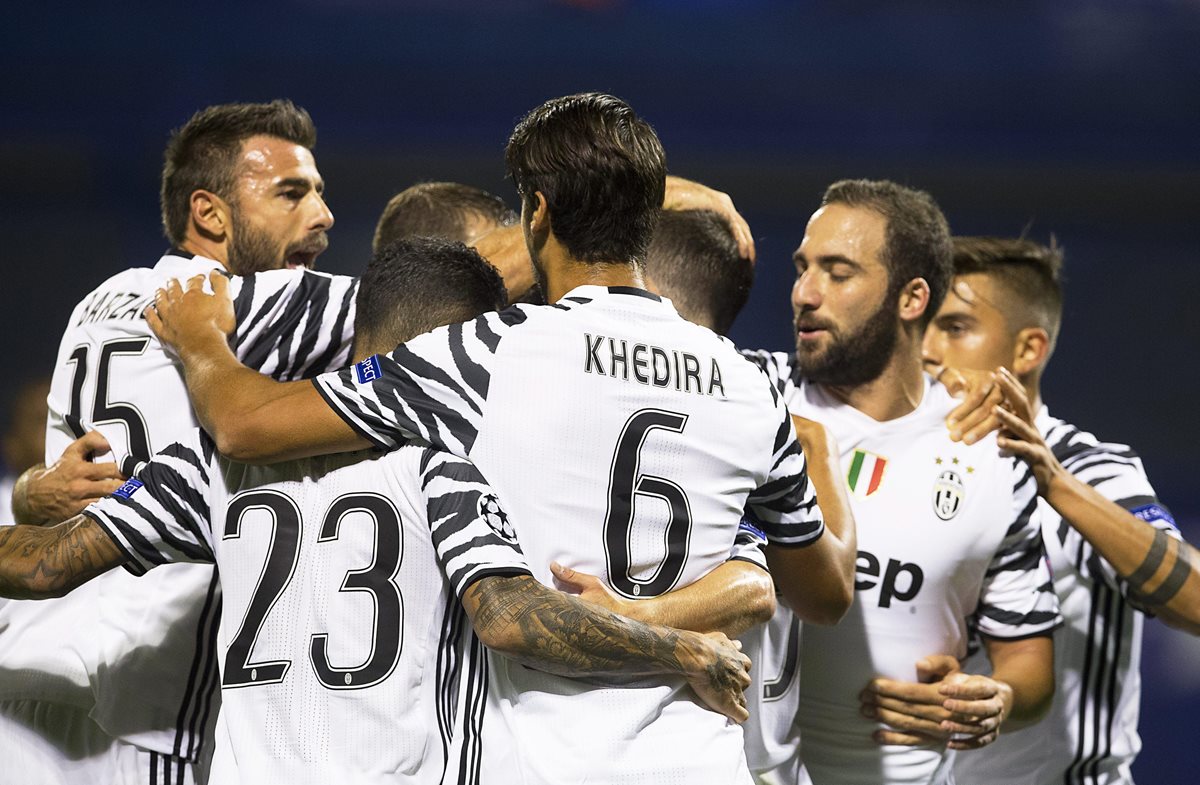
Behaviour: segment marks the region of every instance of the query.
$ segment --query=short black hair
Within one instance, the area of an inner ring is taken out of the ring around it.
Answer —
[[[727,220],[717,213],[707,210],[663,210],[646,256],[646,272],[660,293],[670,298],[681,314],[689,320],[709,327],[724,336],[747,301],[754,276],[753,261],[741,256],[736,239]]]
[[[485,312],[504,308],[507,304],[507,293],[498,271],[474,250],[461,243],[438,238],[417,237],[398,240],[386,245],[374,253],[360,281],[356,302],[355,330],[356,342],[367,337],[373,342],[398,344],[443,325],[470,320]]]
[[[235,178],[235,167],[244,141],[252,136],[264,135],[279,138],[312,149],[316,143],[316,131],[309,113],[288,100],[280,99],[265,103],[233,103],[211,106],[194,114],[184,126],[173,131],[165,151],[160,190],[160,204],[164,231],[169,241],[177,246],[183,243],[187,231],[191,194],[200,189],[208,190],[227,200],[231,199]]]
[[[952,250],[950,232],[946,218],[930,194],[885,180],[877,181],[860,179],[839,181],[829,186],[824,195],[822,205],[836,204],[871,209],[886,220],[885,240],[882,257],[888,268],[891,294],[898,293],[903,286],[915,278],[925,279],[930,291],[930,299],[919,323],[924,327],[933,318],[945,297],[952,278]]]
[[[1063,306],[1063,252],[1054,239],[1047,245],[1023,238],[974,237],[953,237],[953,262],[955,275],[983,273],[993,277],[1012,294],[1011,303],[1015,306],[1005,310],[1010,321],[1023,322],[1010,325],[1016,329],[1040,325],[1055,341],[1060,326]]]
[[[516,126],[506,148],[507,169],[525,203],[532,207],[535,193],[540,191],[546,199],[553,233],[574,259],[585,262],[642,263],[663,203],[666,172],[665,152],[654,130],[623,101],[608,94],[586,93],[551,99],[526,115]]]
[[[480,218],[497,226],[509,226],[517,222],[519,216],[501,198],[479,188],[452,182],[427,182],[414,185],[398,193],[389,200],[379,220],[374,234],[373,249],[377,250],[391,241],[411,236],[433,236],[463,242],[469,240],[468,221],[473,217]]]

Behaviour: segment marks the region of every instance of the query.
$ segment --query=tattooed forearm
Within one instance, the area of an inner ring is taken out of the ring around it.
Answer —
[[[54,527],[16,526],[0,528],[0,596],[23,599],[37,599],[60,596],[81,584],[123,562],[124,557],[112,541],[95,522],[82,514]]]
[[[686,644],[680,631],[629,620],[572,596],[549,589],[528,576],[485,578],[469,588],[465,597],[477,632],[488,645],[523,663],[554,673],[573,676],[625,674],[632,675],[669,672],[682,673],[686,665]]]
[[[1192,571],[1191,557],[1194,552],[1181,542],[1172,538],[1162,530],[1157,530],[1146,558],[1136,571],[1129,578],[1130,588],[1134,596],[1141,602],[1151,608],[1164,606],[1177,596],[1186,583]],[[1149,582],[1157,572],[1161,564],[1169,558],[1173,559],[1170,569],[1166,576],[1156,588],[1149,590]]]

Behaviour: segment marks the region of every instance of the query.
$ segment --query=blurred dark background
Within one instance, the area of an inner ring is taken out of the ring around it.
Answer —
[[[337,220],[321,269],[353,273],[366,262],[374,221],[389,195],[420,179],[458,180],[487,188],[516,203],[500,155],[515,119],[548,97],[590,89],[620,94],[658,128],[673,171],[728,191],[751,223],[759,246],[758,282],[733,335],[742,345],[788,349],[790,257],[826,183],[847,176],[885,177],[931,190],[957,233],[1052,236],[1067,250],[1068,299],[1064,333],[1046,383],[1046,398],[1059,416],[1138,449],[1158,490],[1193,541],[1200,540],[1200,497],[1193,451],[1200,437],[1192,401],[1200,387],[1200,320],[1193,302],[1200,291],[1200,56],[1200,4],[1194,0],[1054,0],[998,3],[603,0],[491,2],[484,0],[164,4],[116,11],[110,4],[46,3],[7,7],[0,34],[0,234],[3,238],[0,322],[10,350],[0,354],[0,396],[35,374],[49,373],[62,328],[74,304],[99,281],[122,268],[152,265],[166,245],[158,223],[158,170],[167,132],[205,104],[288,96],[310,110],[321,133],[316,155]],[[1200,697],[1200,645],[1150,623],[1139,779],[1145,783],[1194,783],[1190,706]]]

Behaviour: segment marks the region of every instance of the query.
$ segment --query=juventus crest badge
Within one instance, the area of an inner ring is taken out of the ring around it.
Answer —
[[[965,493],[965,487],[961,477],[956,471],[947,469],[940,472],[934,485],[933,502],[934,511],[941,520],[948,521],[955,517],[960,510]]]

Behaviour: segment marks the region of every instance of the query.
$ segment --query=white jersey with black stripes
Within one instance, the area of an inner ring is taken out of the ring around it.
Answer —
[[[1142,744],[1137,731],[1140,696],[1140,657],[1144,616],[1126,584],[1081,535],[1042,500],[1041,505],[1043,535],[1065,623],[1055,634],[1056,693],[1048,716],[1032,728],[1003,734],[994,744],[973,754],[959,756],[955,769],[960,781],[1021,785],[1127,785],[1132,782],[1131,765]],[[1159,502],[1137,454],[1127,445],[1101,442],[1093,435],[1052,416],[1043,406],[1034,423],[1064,468],[1137,517],[1176,538],[1180,536],[1169,510]]]
[[[801,637],[799,730],[802,762],[816,785],[850,785],[860,783],[950,783],[952,754],[940,745],[925,747],[879,746],[871,735],[880,726],[860,714],[859,694],[873,677],[916,681],[916,661],[937,652],[965,658],[972,631],[998,639],[1015,639],[1049,633],[1061,622],[1041,541],[1035,481],[1025,465],[999,455],[994,436],[969,446],[951,441],[943,419],[958,403],[927,376],[918,408],[902,417],[880,423],[799,378],[790,355],[747,352],[747,357],[762,367],[793,413],[822,423],[837,440],[858,533],[856,599],[846,617],[835,627],[806,626]]]
[[[116,570],[57,600],[6,603],[0,613],[0,700],[30,700],[70,705],[88,713],[106,735],[182,762],[198,760],[217,710],[212,643],[219,600],[211,566],[175,565],[138,582]],[[52,377],[45,462],[54,462],[70,442],[88,430],[101,430],[113,448],[113,456],[98,456],[98,460],[116,460],[129,473],[159,449],[187,435],[196,424],[179,366],[166,354],[141,315],[157,289],[173,279],[184,279],[220,268],[215,261],[172,250],[152,268],[130,268],[103,282],[76,306],[64,333]],[[278,270],[230,280],[239,325],[233,342],[238,355],[246,363],[280,379],[299,379],[348,363],[357,280],[303,270]]]
[[[224,599],[217,641],[223,703],[217,726],[212,782],[233,785],[316,785],[390,782],[429,785],[441,782],[448,760],[456,755],[457,723],[477,725],[483,684],[477,674],[462,674],[463,662],[477,671],[483,665],[455,598],[483,576],[530,574],[499,499],[470,462],[416,444],[386,455],[374,450],[257,467],[233,463],[217,455],[212,442],[197,429],[192,438],[166,448],[118,492],[84,511],[101,525],[129,558],[125,568],[137,576],[163,564],[183,561],[216,563]]]
[[[343,372],[317,377],[318,389],[347,422],[380,447],[391,447],[414,435],[473,460],[513,510],[516,529],[535,576],[552,586],[551,560],[598,575],[626,598],[650,597],[691,583],[730,557],[743,515],[773,543],[799,546],[815,541],[824,528],[786,408],[756,369],[742,360],[731,343],[679,317],[669,302],[637,288],[582,286],[549,306],[519,306],[428,333]],[[730,783],[748,781],[740,728],[697,704],[682,679],[631,680],[619,687],[602,687],[541,672],[493,656],[491,696],[497,711],[488,710],[482,770],[486,782],[507,783]]]

